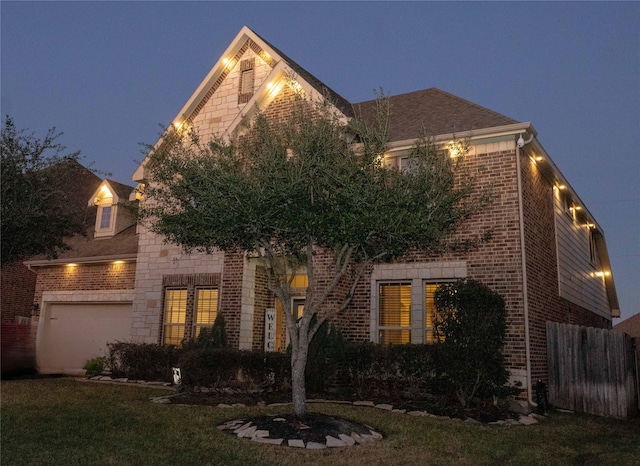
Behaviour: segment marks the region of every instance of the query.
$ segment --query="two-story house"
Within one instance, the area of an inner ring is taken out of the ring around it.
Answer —
[[[514,381],[521,381],[531,397],[532,382],[546,378],[546,320],[609,328],[619,311],[603,230],[545,151],[532,124],[518,121],[438,89],[432,88],[391,97],[391,139],[384,163],[400,168],[423,128],[444,148],[456,137],[470,142],[467,164],[481,176],[480,182],[493,185],[493,204],[469,220],[462,234],[492,229],[492,239],[470,252],[429,257],[417,254],[407,261],[375,265],[361,280],[351,303],[335,322],[350,341],[431,343],[433,324],[433,292],[438,284],[463,278],[479,279],[505,298],[508,312],[508,332],[505,349],[506,363]],[[135,285],[131,284],[134,262],[125,263],[127,281],[109,289],[130,307],[129,339],[138,342],[176,344],[197,334],[199,327],[211,325],[217,314],[225,316],[229,340],[235,348],[261,350],[265,348],[265,314],[279,305],[267,288],[264,268],[257,261],[220,251],[211,254],[187,253],[138,225],[137,251],[126,257],[135,262]],[[328,95],[345,118],[372,111],[375,100],[353,104],[347,101],[250,29],[244,26],[171,123],[192,128],[202,137],[233,135],[245,118],[250,118],[258,109],[274,119],[286,112],[296,91],[312,96]],[[294,284],[299,293],[294,299],[294,306],[304,306],[306,275],[300,274]],[[283,349],[286,343],[284,323],[276,311],[276,349]],[[52,299],[59,303],[62,290],[36,296],[44,314]],[[135,172],[132,179],[143,187],[148,177],[146,159]],[[97,289],[81,299],[101,303]],[[96,222],[96,239],[106,214],[103,209]],[[104,284],[119,280],[115,273],[104,273]],[[94,262],[94,267],[113,268],[113,262]],[[96,194],[95,204],[101,206],[100,194]]]

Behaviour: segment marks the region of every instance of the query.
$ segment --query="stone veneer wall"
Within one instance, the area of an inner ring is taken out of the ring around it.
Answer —
[[[166,244],[162,238],[157,235],[151,233],[143,227],[138,227],[140,231],[135,282],[135,297],[133,302],[131,339],[135,342],[146,343],[160,343],[162,319],[163,280],[166,275],[222,274],[224,254],[220,252],[209,255],[195,252],[187,255],[179,246]]]
[[[238,114],[239,109],[244,108],[245,104],[238,104],[238,92],[241,74],[240,61],[248,59],[254,59],[254,92],[259,87],[269,74],[275,64],[272,59],[265,62],[266,58],[261,50],[253,41],[248,40],[240,49],[234,57],[236,64],[229,70],[224,71],[205,96],[203,100],[188,118],[201,136],[205,140],[214,135],[220,135],[224,133]]]

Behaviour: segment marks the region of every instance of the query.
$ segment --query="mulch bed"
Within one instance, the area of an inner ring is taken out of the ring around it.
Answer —
[[[454,403],[442,398],[434,398],[423,400],[410,400],[370,399],[376,404],[390,404],[396,409],[411,411],[426,411],[434,415],[465,419],[470,417],[484,423],[513,418],[513,414],[501,406],[491,404],[479,405],[465,409]],[[203,392],[185,391],[176,396],[171,398],[171,403],[204,405],[215,406],[222,404],[228,405],[241,404],[248,406],[265,406],[277,403],[291,403],[291,391],[279,391],[245,392],[240,391],[216,390],[217,391]],[[308,394],[307,398],[310,403],[316,399],[354,402],[356,398],[323,394]]]

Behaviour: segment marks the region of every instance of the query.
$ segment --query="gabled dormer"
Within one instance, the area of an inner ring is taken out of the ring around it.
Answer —
[[[94,238],[101,238],[112,237],[132,225],[136,223],[135,215],[131,209],[124,205],[124,202],[128,201],[130,194],[135,188],[114,181],[104,179],[100,185],[88,202],[88,206],[96,206],[97,210],[94,233]]]

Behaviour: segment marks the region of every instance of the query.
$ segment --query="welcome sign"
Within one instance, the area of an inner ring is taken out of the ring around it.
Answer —
[[[275,351],[276,341],[276,310],[273,308],[269,308],[265,310],[265,330],[264,339],[265,343],[264,350],[266,352],[271,352]]]

